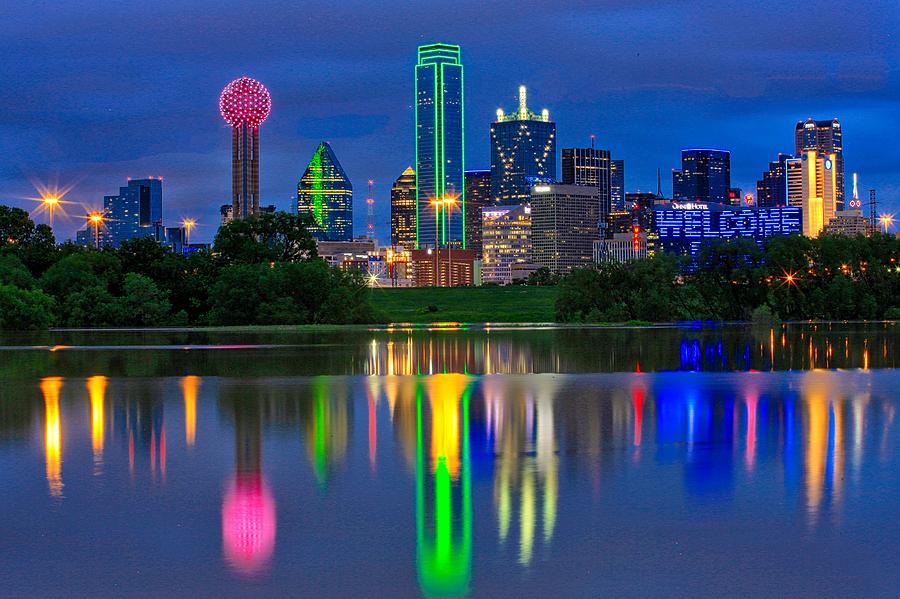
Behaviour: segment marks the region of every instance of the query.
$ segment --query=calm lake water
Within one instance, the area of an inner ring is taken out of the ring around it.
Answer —
[[[892,324],[769,327],[695,327],[648,329],[360,329],[323,333],[65,332],[0,337],[0,596],[381,597],[431,596],[532,597],[897,597],[900,581],[900,376],[895,369],[899,330]]]

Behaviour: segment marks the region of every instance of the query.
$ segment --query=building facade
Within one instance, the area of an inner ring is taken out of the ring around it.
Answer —
[[[843,210],[845,197],[844,162],[842,151],[842,128],[840,122],[837,118],[830,120],[816,120],[809,118],[805,121],[798,121],[795,127],[795,156],[799,156],[810,150],[815,150],[818,154],[829,155],[834,154],[833,159],[836,183],[835,194],[837,210]]]
[[[417,248],[453,245],[460,247],[465,246],[465,203],[463,135],[463,68],[459,46],[439,43],[420,46],[418,50],[418,60],[415,70],[415,97],[417,200]]]
[[[762,179],[757,181],[757,198],[756,205],[760,207],[783,206],[787,204],[786,161],[792,157],[787,154],[779,153],[777,160],[769,163],[768,170],[762,173]]]
[[[475,284],[474,270],[475,254],[470,250],[463,250],[450,247],[435,249],[430,248],[411,251],[411,262],[415,287],[435,287],[468,286]]]
[[[162,240],[164,236],[162,217],[162,178],[149,177],[145,179],[129,179],[127,185],[119,188],[119,194],[104,196],[103,213],[104,221],[99,233],[100,245],[118,247],[122,241],[147,236]],[[91,229],[90,245],[96,244],[96,236]]]
[[[823,155],[814,150],[809,150],[802,153],[797,157],[786,161],[787,203],[802,210],[803,225],[802,230],[803,234],[809,237],[817,237],[836,214],[837,210],[837,178],[835,154]]]
[[[864,235],[868,235],[871,230],[871,224],[869,218],[863,215],[862,211],[858,209],[847,209],[849,210],[838,211],[835,216],[829,223],[825,225],[824,233],[828,234],[849,236]]]
[[[491,196],[491,169],[471,169],[465,171],[466,219],[466,248],[471,250],[475,253],[476,259],[480,259],[482,252],[482,209],[487,206],[492,205]]]
[[[353,238],[352,185],[334,153],[329,143],[323,141],[318,146],[298,183],[297,190],[297,213],[301,216],[313,216],[316,224],[309,229],[317,240],[334,241],[349,241]]]
[[[556,177],[556,125],[550,119],[546,108],[540,115],[529,111],[526,104],[527,91],[524,85],[519,87],[519,107],[514,113],[506,114],[498,108],[496,121],[491,124],[490,132],[491,142],[491,198],[495,205],[509,205],[529,200],[531,187],[537,184],[554,182]]]
[[[677,200],[686,200],[698,202],[728,203],[728,192],[731,187],[730,170],[730,152],[725,150],[709,149],[683,149],[681,160],[681,169],[673,171],[673,198]]]
[[[561,181],[563,185],[574,185],[595,187],[598,191],[599,203],[599,211],[601,227],[605,229],[605,217],[612,210],[611,189],[612,184],[610,151],[591,147],[589,148],[564,148],[561,152],[562,171]]]
[[[610,201],[612,210],[622,210],[625,206],[625,179],[624,160],[610,160]]]
[[[594,262],[599,263],[623,263],[649,257],[647,233],[639,230],[612,234],[610,238],[594,241]]]
[[[599,189],[589,186],[567,185],[545,185],[532,188],[531,205],[533,262],[539,267],[546,267],[555,273],[563,274],[579,267],[589,266],[593,261],[593,243],[599,239]]]
[[[416,237],[416,174],[412,167],[407,167],[403,172],[394,182],[391,189],[391,243],[395,246],[401,246],[406,249],[415,249]]]
[[[509,285],[514,279],[514,269],[522,271],[523,265],[532,264],[531,229],[532,225],[530,203],[516,205],[487,207],[482,210],[483,226],[482,281]]]
[[[655,209],[655,231],[658,236],[658,247],[664,251],[689,256],[695,261],[704,244],[716,240],[740,237],[752,239],[761,247],[767,237],[801,233],[801,209],[794,206],[757,208],[731,206],[727,204],[673,201],[667,205],[658,205]]]

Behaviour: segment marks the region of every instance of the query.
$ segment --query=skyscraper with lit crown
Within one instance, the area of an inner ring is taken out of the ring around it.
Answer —
[[[313,216],[317,223],[309,229],[315,238],[324,241],[349,241],[353,238],[352,223],[352,185],[328,142],[323,141],[318,146],[298,183],[297,192],[297,213],[302,216]]]
[[[391,244],[397,246],[401,246],[405,249],[410,250],[415,248],[416,232],[416,174],[412,167],[407,167],[399,177],[394,181],[391,191]]]
[[[416,243],[419,248],[451,245],[465,248],[466,211],[465,206],[463,116],[463,69],[459,45],[436,43],[418,47],[418,61],[415,68],[416,165],[417,185],[416,220],[417,228]]]
[[[804,121],[798,121],[795,127],[795,155],[799,157],[806,151],[814,150],[820,155],[827,155],[834,154],[834,172],[836,183],[835,191],[836,205],[836,210],[843,210],[845,185],[842,146],[842,127],[840,121],[836,118],[829,120],[816,120],[809,118]]]
[[[494,205],[520,203],[529,199],[531,187],[540,183],[553,183],[556,178],[556,124],[550,120],[549,112],[546,108],[539,115],[527,109],[527,91],[525,86],[519,86],[519,106],[513,113],[505,114],[502,109],[497,109],[497,119],[491,126],[491,200]]]

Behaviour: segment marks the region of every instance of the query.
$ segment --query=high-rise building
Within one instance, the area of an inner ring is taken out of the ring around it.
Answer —
[[[232,129],[232,218],[244,218],[259,211],[259,127],[269,114],[271,107],[271,98],[269,92],[260,82],[248,77],[241,77],[228,84],[221,93],[219,103],[221,115]]]
[[[682,154],[682,168],[673,172],[673,199],[705,202],[728,203],[728,191],[731,186],[730,175],[730,152],[725,150],[705,149],[683,149]]]
[[[120,187],[118,195],[104,196],[104,225],[100,233],[102,245],[111,245],[117,248],[122,241],[139,237],[152,236],[160,241],[164,235],[162,224],[162,178],[149,177],[145,179],[129,179],[127,186]]]
[[[408,250],[415,248],[416,238],[416,174],[412,167],[407,167],[392,185],[391,194],[391,243],[395,246],[401,246]]]
[[[549,111],[545,109],[539,115],[527,109],[527,91],[525,86],[519,86],[519,107],[514,113],[504,114],[502,109],[497,109],[497,120],[491,124],[491,199],[496,204],[514,204],[527,201],[530,196],[530,190],[534,185],[554,182],[556,177],[556,124],[549,119]]]
[[[491,200],[491,169],[471,169],[465,171],[466,221],[466,247],[475,253],[476,260],[480,259],[482,252],[482,208],[494,204]]]
[[[821,155],[835,154],[833,159],[836,183],[836,191],[835,191],[837,210],[842,210],[844,206],[844,163],[842,151],[842,128],[840,122],[837,118],[830,120],[816,120],[809,118],[805,121],[798,121],[795,127],[795,155],[800,156],[804,151],[815,150]]]
[[[297,191],[297,213],[302,216],[313,215],[317,224],[309,229],[316,239],[330,241],[347,241],[353,238],[352,225],[352,184],[337,159],[329,143],[323,141],[319,144],[298,184]]]
[[[624,160],[610,160],[610,191],[611,209],[616,210],[622,210],[625,206],[625,181]]]
[[[802,233],[808,237],[816,237],[835,216],[837,211],[837,185],[836,155],[832,153],[823,155],[814,150],[803,151],[797,158],[786,160],[787,196],[787,204],[802,208]]]
[[[482,280],[486,283],[491,282],[503,284],[511,283],[514,278],[514,269],[519,269],[532,263],[531,225],[532,227],[530,203],[520,205],[487,207],[482,210],[483,224]]]
[[[788,154],[779,153],[776,161],[770,162],[768,170],[762,173],[762,179],[757,182],[757,200],[756,205],[759,207],[782,206],[787,205],[787,196],[786,173],[785,162],[792,157]]]
[[[563,185],[591,186],[597,189],[599,201],[598,213],[600,219],[599,226],[604,230],[606,225],[606,216],[612,211],[611,192],[611,168],[610,151],[590,147],[588,148],[565,148],[561,150],[562,174],[561,180]]]
[[[592,186],[566,185],[557,184],[533,187],[531,201],[533,262],[539,267],[546,267],[555,273],[564,274],[576,268],[592,265],[594,241],[600,238],[598,225],[600,200],[599,189]]]
[[[417,208],[417,231],[416,248],[453,245],[465,247],[466,203],[464,184],[463,95],[463,69],[459,46],[438,43],[420,46],[418,50],[418,61],[415,68]]]

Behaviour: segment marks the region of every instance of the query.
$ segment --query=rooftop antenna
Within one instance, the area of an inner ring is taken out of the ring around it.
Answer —
[[[659,167],[658,166],[657,173],[657,197],[660,198],[662,197],[661,188],[661,171]]]
[[[526,108],[527,91],[526,86],[520,84],[519,91],[519,116],[520,120],[524,120],[527,116],[527,106]]]
[[[367,234],[370,239],[374,239],[374,230],[375,226],[374,219],[374,206],[373,187],[374,181],[370,179],[368,182],[368,193],[366,201],[367,203]]]
[[[876,196],[876,189],[869,189],[869,209],[870,213],[869,218],[870,234],[874,234],[877,230],[877,225]]]
[[[591,149],[594,149],[596,136],[595,134],[590,134],[591,145]]]

